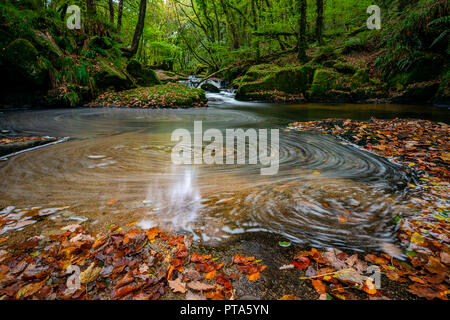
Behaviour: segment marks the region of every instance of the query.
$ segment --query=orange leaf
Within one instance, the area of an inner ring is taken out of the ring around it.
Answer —
[[[297,296],[289,294],[287,295],[285,295],[278,300],[300,300]]]
[[[214,278],[216,274],[216,270],[214,270],[210,272],[205,275],[206,280],[207,279],[211,279]]]
[[[108,205],[112,205],[118,202],[120,200],[116,198],[115,198],[113,199],[112,199],[108,201]]]
[[[312,284],[315,290],[319,295],[324,294],[326,294],[326,288],[322,281],[320,280],[316,280],[312,279]]]
[[[260,272],[259,272],[252,274],[248,276],[249,281],[254,281],[258,280],[260,276]]]
[[[157,235],[161,232],[158,227],[154,227],[146,231],[147,236],[150,241],[154,240]]]

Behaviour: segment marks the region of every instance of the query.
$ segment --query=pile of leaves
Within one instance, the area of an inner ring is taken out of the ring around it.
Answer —
[[[157,109],[162,108],[176,108],[207,107],[207,101],[204,90],[200,89],[189,88],[187,85],[179,83],[169,83],[164,85],[159,85],[151,87],[143,87],[135,89],[118,92],[108,92],[101,95],[94,101],[90,103],[90,106],[117,107],[128,107],[149,108],[153,108]]]
[[[386,120],[371,119],[370,121],[359,121],[336,119],[325,119],[327,120],[304,122],[298,122],[290,124],[291,127],[300,130],[316,129],[326,133],[342,137],[356,144],[381,155],[391,157],[396,161],[404,164],[409,167],[413,167],[417,171],[427,172],[440,179],[450,181],[450,126],[444,123],[435,123],[425,120],[400,119]]]
[[[265,91],[250,92],[246,94],[246,100],[253,101],[262,101],[276,103],[289,103],[302,102],[307,101],[302,93],[297,94],[293,94],[287,93],[277,90],[268,90]]]
[[[45,208],[41,207],[28,207],[20,209],[13,206],[9,206],[0,211],[0,236],[8,232],[8,231],[21,229],[27,226],[35,223],[41,220],[45,217],[54,214],[63,210],[67,209],[69,207],[49,207]],[[6,238],[0,238],[0,243],[6,241]]]
[[[424,120],[405,120],[401,119],[387,120],[372,119],[364,122],[350,120],[329,119],[299,123],[291,123],[290,128],[298,131],[309,130],[318,130],[324,133],[332,134],[399,163],[412,173],[419,177],[417,185],[408,184],[408,195],[411,201],[409,206],[414,215],[406,217],[397,216],[393,222],[399,224],[398,237],[405,250],[404,255],[409,259],[409,263],[393,260],[391,256],[372,256],[372,262],[381,263],[383,271],[389,279],[402,282],[412,282],[408,289],[412,293],[420,297],[431,299],[436,298],[447,299],[449,278],[450,255],[449,198],[450,128],[446,123],[435,123]]]
[[[107,233],[91,234],[78,224],[61,227],[60,233],[49,237],[43,236],[35,236],[8,250],[0,250],[0,299],[48,299],[107,300],[111,299],[130,300],[154,300],[162,297],[167,298],[198,300],[215,299],[238,299],[234,296],[232,282],[238,280],[241,274],[247,275],[250,281],[256,281],[264,269],[254,257],[236,256],[230,264],[217,263],[217,258],[190,252],[192,240],[186,236],[164,233],[156,227],[145,231],[132,229],[125,233],[116,225],[108,226]],[[239,273],[231,272],[236,263]]]
[[[374,300],[391,300],[384,292],[381,280],[383,274],[388,280],[404,283],[412,283],[406,289],[411,293],[423,298],[448,300],[447,296],[450,292],[447,282],[449,274],[448,267],[450,261],[446,260],[447,266],[441,263],[439,259],[430,256],[429,262],[421,268],[409,263],[386,254],[366,254],[363,260],[359,259],[358,254],[349,255],[338,249],[329,249],[323,252],[313,248],[309,251],[301,251],[296,254],[291,264],[280,267],[281,270],[294,269],[303,270],[303,276],[299,279],[308,280],[318,295],[320,300],[328,300],[332,299],[349,300],[365,299]],[[299,299],[293,295],[285,295],[280,299],[285,300]]]
[[[4,138],[0,138],[0,145],[4,145],[14,143],[32,141],[42,141],[47,140],[50,138],[48,137],[8,137]],[[56,138],[52,138],[52,140],[56,140]]]

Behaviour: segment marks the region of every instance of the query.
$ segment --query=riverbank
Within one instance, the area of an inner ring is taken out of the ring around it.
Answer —
[[[76,226],[67,221],[76,218],[69,208],[31,208],[25,212],[8,207],[0,212],[1,227],[23,229],[19,232],[12,231],[0,235],[0,299],[254,299],[441,299],[447,299],[449,267],[448,188],[448,125],[421,120],[396,120],[362,121],[340,120],[325,120],[291,124],[290,130],[318,130],[341,137],[344,144],[352,142],[403,164],[405,170],[419,178],[416,184],[408,186],[408,194],[412,200],[406,211],[418,213],[406,216],[397,215],[392,223],[398,227],[399,243],[382,243],[380,252],[359,253],[346,250],[313,248],[290,243],[280,236],[263,233],[248,233],[216,246],[194,241],[185,236],[162,231],[158,229],[143,230],[138,228],[139,214],[128,213],[113,217],[116,224],[79,222]],[[114,212],[120,200],[111,198],[104,212]],[[47,227],[41,233],[35,230],[31,222],[44,220]],[[46,219],[56,212],[62,212],[67,219]],[[348,216],[337,217],[340,223],[345,224],[353,218],[350,211]],[[76,279],[81,280],[80,287],[75,288]],[[16,215],[26,219],[15,221]]]

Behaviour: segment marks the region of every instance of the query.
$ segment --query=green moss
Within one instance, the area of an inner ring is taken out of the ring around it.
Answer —
[[[436,94],[434,98],[434,101],[439,104],[443,104],[450,105],[450,71],[447,71],[442,77],[442,79]]]
[[[365,48],[364,47],[362,40],[360,38],[354,37],[356,38],[351,38],[347,40],[344,44],[342,49],[342,53],[346,54],[350,53],[354,51],[360,51]]]
[[[36,87],[45,87],[48,76],[48,71],[46,66],[40,57],[36,48],[28,40],[19,38],[10,43],[5,49],[2,55],[2,60],[6,61],[6,67],[8,71],[10,78],[18,81],[22,80]]]
[[[161,82],[154,71],[154,70],[151,69],[147,67],[142,67],[142,66],[138,61],[134,60],[133,60],[128,63],[126,70],[136,81],[137,84],[141,86],[149,87],[155,85],[161,84]]]
[[[94,76],[95,82],[98,88],[105,89],[113,86],[117,90],[126,89],[130,88],[133,84],[131,80],[127,77],[125,73],[120,70],[109,61],[102,57],[97,57],[96,60],[99,70]]]
[[[322,69],[318,69],[320,70],[316,70],[314,76],[311,88],[311,98],[318,99],[325,98],[328,92],[336,87],[336,80],[338,76],[335,72]]]
[[[63,52],[62,51],[51,36],[50,34],[44,34],[43,32],[35,30],[34,33],[33,39],[38,45],[41,52],[45,53],[45,55],[51,58],[56,59],[63,56]]]
[[[335,60],[338,56],[337,52],[335,51],[334,47],[330,46],[322,46],[324,47],[320,47],[313,59],[314,62],[318,63],[323,62],[329,60]]]
[[[352,84],[353,88],[355,88],[363,86],[369,82],[369,70],[364,68],[365,69],[360,69],[356,71],[352,78]]]
[[[193,89],[184,84],[178,83],[169,83],[165,85],[159,85],[151,87],[143,87],[135,89],[118,92],[111,92],[100,95],[95,101],[90,104],[93,106],[126,107],[153,108],[177,108],[202,107],[206,106],[207,101],[204,90],[198,89]]]
[[[251,67],[242,79],[238,89],[237,98],[241,100],[250,100],[255,98],[255,93],[259,93],[269,91],[275,91],[278,95],[287,94],[298,94],[305,93],[308,89],[313,77],[314,69],[311,65],[306,65],[299,67],[290,67],[282,68],[275,65],[265,64]],[[258,99],[261,100],[261,94],[258,94]]]
[[[354,74],[356,70],[355,69],[352,65],[339,62],[338,62],[333,65],[333,68],[337,70],[338,72],[346,74]]]

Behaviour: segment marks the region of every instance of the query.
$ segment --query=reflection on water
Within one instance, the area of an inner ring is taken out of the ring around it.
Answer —
[[[192,233],[199,239],[206,241],[222,241],[244,232],[263,231],[278,233],[293,241],[310,243],[319,246],[337,246],[361,250],[377,246],[380,241],[392,242],[396,235],[391,222],[396,213],[407,214],[408,199],[405,188],[409,180],[400,167],[384,159],[329,136],[317,133],[280,130],[280,170],[276,176],[261,176],[259,165],[192,165],[174,166],[171,161],[171,151],[176,142],[170,141],[172,131],[179,128],[193,129],[193,121],[203,120],[203,129],[250,128],[284,128],[290,122],[336,117],[357,119],[405,117],[419,117],[448,122],[448,110],[428,107],[360,105],[328,105],[324,104],[280,105],[236,102],[227,91],[220,94],[209,95],[213,100],[209,108],[180,110],[72,109],[29,111],[6,111],[0,114],[0,129],[36,135],[71,136],[71,141],[24,153],[0,163],[0,206],[30,207],[35,206],[76,208],[76,215],[90,218],[91,222],[98,218],[98,212],[104,212],[110,221],[114,222],[117,216],[139,208],[140,226],[147,227],[158,225],[163,228]],[[108,207],[109,199],[118,199],[120,206]]]
[[[173,229],[193,232],[198,215],[201,208],[201,196],[196,183],[195,170],[191,167],[184,167],[172,165],[168,167],[171,171],[166,174],[174,178],[172,182],[165,188],[161,188],[165,183],[167,176],[157,179],[149,185],[147,199],[155,199],[142,201],[148,204],[152,204],[154,208],[147,212],[147,216],[138,224],[142,227],[146,229],[156,226]]]

